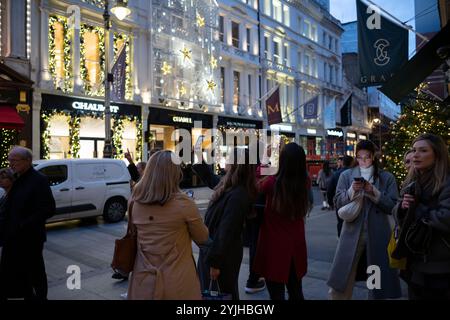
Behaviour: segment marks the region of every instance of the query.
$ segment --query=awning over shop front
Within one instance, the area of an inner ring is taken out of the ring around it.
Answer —
[[[450,23],[449,23],[442,29],[410,60],[386,83],[379,89],[383,93],[396,103],[398,103],[406,97],[410,93],[436,69],[450,57],[448,52],[450,49],[447,47],[447,57],[445,57],[442,48],[446,46],[450,46]],[[441,49],[441,53],[438,55],[438,49]]]
[[[7,129],[14,129],[19,130],[23,128],[24,126],[24,122],[20,115],[17,112],[14,107],[8,106],[0,106],[0,128]]]

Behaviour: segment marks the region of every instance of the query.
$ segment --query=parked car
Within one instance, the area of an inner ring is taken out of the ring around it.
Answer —
[[[50,222],[91,217],[102,215],[106,222],[117,222],[123,219],[127,210],[127,202],[131,192],[130,184],[131,178],[124,161],[113,159],[56,159],[54,160],[39,160],[33,161],[34,168],[48,177],[56,204],[56,215],[46,222]]]

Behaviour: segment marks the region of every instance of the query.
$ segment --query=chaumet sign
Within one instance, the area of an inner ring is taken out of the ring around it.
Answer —
[[[105,108],[103,104],[87,102],[73,101],[72,106],[74,109],[90,111],[104,112]],[[112,113],[118,113],[120,107],[116,106],[112,106],[114,105],[110,106],[110,109]]]

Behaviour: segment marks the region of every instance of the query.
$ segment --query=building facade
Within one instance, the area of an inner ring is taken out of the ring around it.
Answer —
[[[309,161],[319,161],[345,153],[344,140],[334,141],[328,133],[339,132],[339,128],[324,128],[324,110],[332,107],[339,123],[339,107],[346,97],[347,87],[343,77],[340,39],[343,32],[340,22],[329,14],[329,1],[233,0],[212,1],[154,0],[128,0],[131,16],[121,21],[111,15],[111,27],[107,39],[103,21],[104,0],[21,0],[1,2],[2,15],[2,57],[12,57],[20,53],[22,68],[33,84],[29,99],[30,115],[24,126],[29,128],[30,136],[27,145],[32,148],[35,158],[102,157],[105,135],[104,98],[105,59],[108,55],[110,67],[122,58],[125,71],[122,91],[114,94],[111,101],[113,143],[119,159],[128,149],[136,160],[146,160],[152,148],[176,149],[171,137],[176,129],[185,129],[191,134],[193,147],[199,136],[207,134],[206,128],[230,129],[235,132],[243,131],[249,133],[263,128],[280,130],[285,141],[297,141],[305,147]],[[271,128],[267,126],[265,99],[279,85],[283,123]],[[6,12],[22,9],[25,28],[10,27],[12,37],[19,38],[23,32],[22,42],[6,42],[5,20],[13,23]],[[304,119],[304,104],[317,95],[318,99],[317,115],[311,119]],[[106,54],[106,40],[111,44]]]

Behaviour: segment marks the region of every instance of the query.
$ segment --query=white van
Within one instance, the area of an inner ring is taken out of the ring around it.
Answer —
[[[52,160],[39,160],[33,161],[34,168],[48,177],[56,204],[56,214],[46,222],[51,222],[97,216],[102,215],[107,222],[117,222],[123,219],[127,210],[127,202],[131,192],[130,183],[130,175],[124,161],[115,159],[57,159]]]

